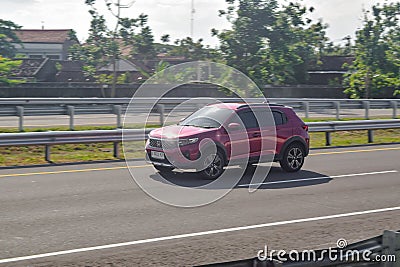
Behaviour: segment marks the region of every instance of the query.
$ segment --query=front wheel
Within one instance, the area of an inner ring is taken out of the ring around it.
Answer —
[[[202,176],[206,179],[208,179],[213,180],[218,178],[224,171],[224,158],[221,152],[219,151],[218,150],[216,154],[211,154],[207,155],[205,159],[203,164],[204,168],[201,172]]]
[[[287,172],[296,172],[300,170],[304,163],[304,157],[305,153],[304,148],[299,144],[296,143],[289,145],[285,151],[284,152],[282,160],[280,160],[280,165],[283,170]]]

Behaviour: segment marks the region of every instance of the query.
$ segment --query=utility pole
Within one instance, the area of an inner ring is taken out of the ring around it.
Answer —
[[[109,10],[114,16],[117,20],[114,30],[112,40],[113,45],[115,45],[114,49],[117,49],[116,38],[117,40],[119,26],[120,24],[121,13],[121,9],[123,9],[130,8],[135,2],[135,0],[131,1],[129,4],[123,5],[121,4],[121,0],[116,0],[118,1],[114,4],[116,7],[116,12],[114,13],[109,4],[107,6]],[[117,67],[118,61],[117,63],[118,58],[117,57],[117,51],[113,51],[113,58],[112,62],[113,70],[113,75],[111,93],[111,98],[114,98],[116,94],[117,72]],[[109,2],[106,0],[106,4],[107,3]]]
[[[196,11],[195,9],[195,5],[194,0],[192,0],[191,3],[191,22],[190,35],[193,40],[194,37],[194,16]]]
[[[117,54],[116,56],[117,51],[113,51],[113,75],[111,93],[111,98],[114,98],[116,94],[116,90],[117,74]],[[114,46],[115,44],[118,31],[121,9],[120,0],[118,0],[116,4],[117,8],[116,16],[117,20],[116,24],[113,34],[112,42]],[[116,47],[112,48],[115,49],[116,49]]]

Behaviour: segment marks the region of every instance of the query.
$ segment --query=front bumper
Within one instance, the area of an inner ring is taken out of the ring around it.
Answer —
[[[188,169],[196,169],[198,162],[195,160],[200,157],[200,153],[196,147],[186,146],[179,149],[169,150],[164,150],[157,148],[150,147],[146,147],[146,162],[154,165],[173,168]],[[151,158],[151,151],[159,152],[163,152],[165,156],[165,159]]]
[[[168,160],[169,159],[161,160],[151,159],[150,152],[146,151],[146,162],[157,166],[167,167],[171,168],[175,168],[175,166],[171,164]]]

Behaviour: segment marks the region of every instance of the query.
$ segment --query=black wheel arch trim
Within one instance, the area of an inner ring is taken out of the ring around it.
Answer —
[[[214,144],[216,145],[217,149],[220,149],[223,153],[224,166],[226,166],[228,163],[228,158],[226,149],[224,145],[219,142],[215,142],[214,140]],[[204,147],[206,149],[207,147],[207,143]]]
[[[305,138],[303,138],[299,136],[294,136],[290,138],[284,143],[284,144],[281,149],[280,153],[279,154],[275,156],[275,161],[278,161],[282,159],[283,158],[283,154],[285,150],[286,150],[288,146],[296,142],[299,142],[304,146],[305,150],[305,157],[307,157],[309,153],[309,147],[304,139]]]

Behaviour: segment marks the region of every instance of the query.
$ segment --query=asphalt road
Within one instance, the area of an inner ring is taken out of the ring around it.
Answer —
[[[24,116],[24,125],[27,129],[31,128],[60,126],[69,127],[69,116]],[[75,115],[74,124],[78,126],[103,126],[116,125],[116,115],[103,114],[101,115]],[[319,111],[313,111],[309,113],[309,116],[313,118],[331,118],[334,120],[336,117],[336,110],[321,110]],[[0,128],[14,128],[18,127],[18,117],[2,117],[0,121]],[[362,118],[366,115],[364,110],[347,109],[343,109],[340,116],[344,118],[349,117],[353,117]],[[137,116],[136,120],[138,124],[144,124],[145,121],[156,124],[160,122],[159,114],[152,114],[147,120],[147,116]],[[393,112],[391,109],[370,109],[370,116],[392,116]],[[186,117],[190,113],[180,113],[174,112],[168,119],[169,122],[178,122],[181,118]],[[304,112],[297,112],[300,117],[304,118],[305,116]]]
[[[384,229],[400,230],[400,145],[391,145],[335,149],[313,150],[302,171],[294,174],[283,173],[276,164],[259,190],[251,194],[245,185],[250,181],[251,170],[247,172],[236,188],[222,199],[212,204],[197,208],[178,208],[163,204],[147,196],[133,181],[123,162],[7,169],[0,169],[0,266],[188,266],[255,257],[257,252],[267,244],[271,249],[314,249],[333,246],[340,237],[346,239],[349,243],[381,234]],[[154,169],[143,162],[138,161],[134,174],[158,181]],[[189,187],[204,182],[194,175],[178,174],[169,178]]]

